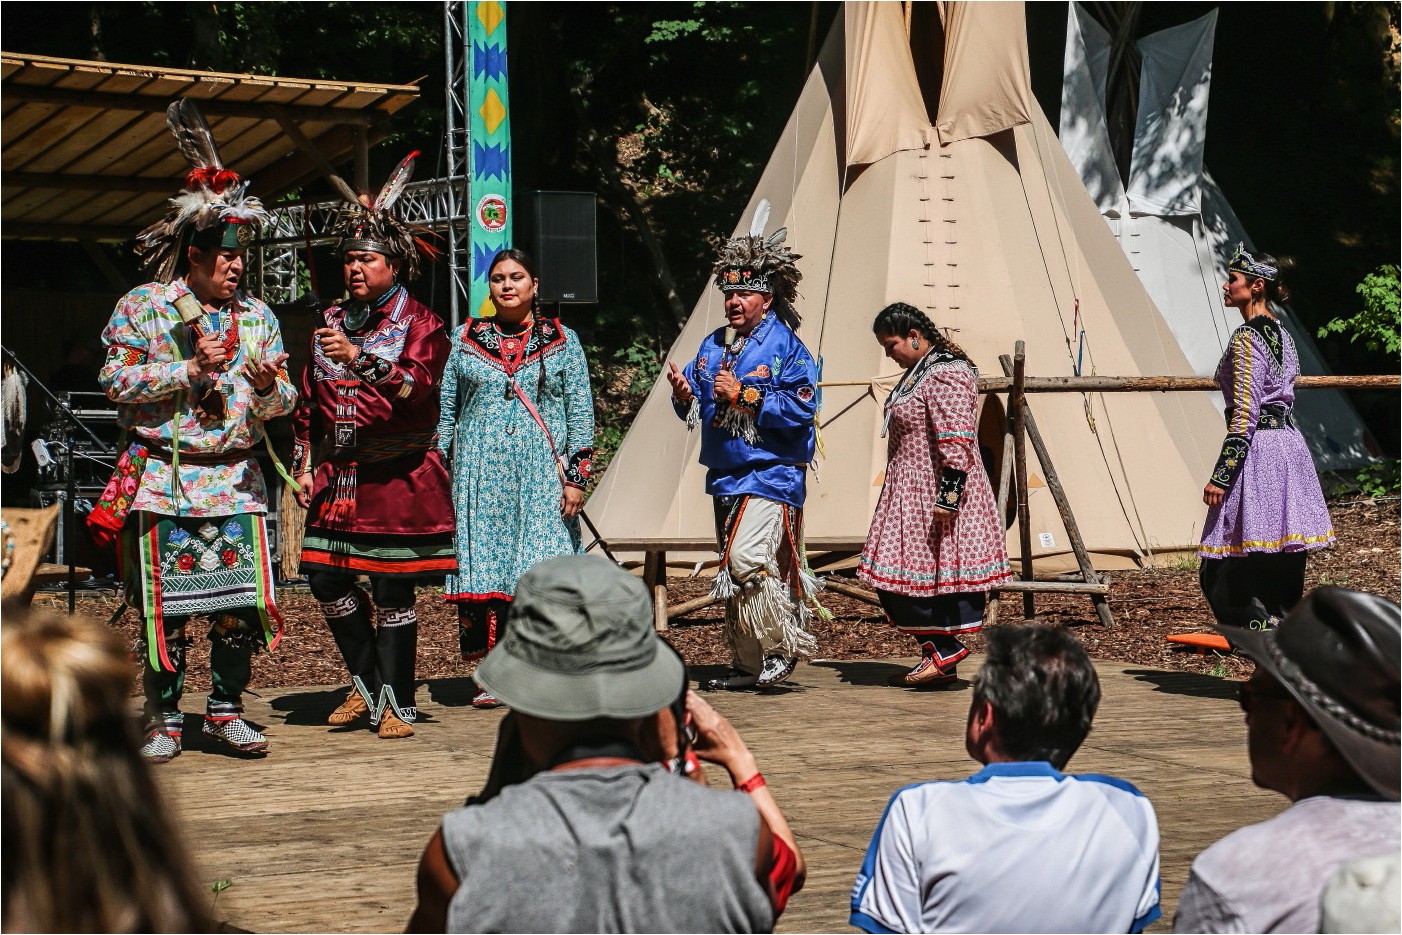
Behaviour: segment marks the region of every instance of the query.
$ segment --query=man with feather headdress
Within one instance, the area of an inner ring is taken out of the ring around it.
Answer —
[[[812,655],[818,647],[808,628],[819,582],[808,568],[802,540],[802,511],[806,494],[806,469],[814,454],[817,370],[814,357],[795,334],[801,321],[794,307],[800,275],[795,263],[800,257],[784,244],[786,228],[764,237],[770,205],[761,200],[748,235],[723,242],[712,271],[723,298],[727,324],[708,335],[695,358],[682,369],[669,362],[674,407],[690,428],[701,427],[700,461],[708,467],[706,489],[714,499],[721,563],[711,595],[726,601],[726,632],[732,655],[732,672],[702,686],[714,690],[766,689],[790,677],[800,656]]]
[[[241,291],[245,252],[266,212],[237,174],[222,165],[209,128],[192,101],[178,100],[169,107],[166,119],[191,170],[165,217],[138,234],[136,250],[156,279],[131,291],[118,303],[101,338],[107,351],[99,379],[109,398],[120,404],[120,420],[132,439],[88,523],[97,538],[120,543],[129,602],[144,615],[145,635],[139,643],[148,720],[144,756],[161,763],[180,753],[183,722],[179,707],[183,689],[188,622],[197,615],[211,618],[211,689],[202,731],[243,752],[264,752],[268,740],[242,718],[241,696],[250,678],[250,656],[256,648],[275,645],[280,631],[264,518],[268,494],[254,448],[265,439],[264,422],[292,411],[297,394],[287,376],[279,323],[265,304]]]
[[[328,718],[331,725],[348,725],[367,715],[382,739],[413,735],[417,629],[415,581],[457,571],[449,477],[436,445],[440,386],[450,347],[443,320],[409,294],[399,277],[416,278],[421,257],[436,257],[426,231],[403,220],[398,207],[418,153],[411,153],[399,165],[374,199],[343,190],[347,203],[337,223],[348,298],[329,308],[314,335],[294,423],[294,470],[299,486],[298,500],[309,509],[300,565],[347,665],[352,684],[346,699]],[[368,575],[374,600],[354,583],[360,574]]]

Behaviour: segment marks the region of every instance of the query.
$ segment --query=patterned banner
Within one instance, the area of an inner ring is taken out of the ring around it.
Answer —
[[[505,3],[498,0],[468,3],[469,133],[469,167],[468,206],[470,213],[471,278],[470,309],[474,318],[494,315],[487,282],[488,265],[495,253],[512,244],[511,192],[511,163]]]

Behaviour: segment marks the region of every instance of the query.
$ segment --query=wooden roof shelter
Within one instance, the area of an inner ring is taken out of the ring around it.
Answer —
[[[123,242],[159,215],[188,170],[165,124],[165,110],[173,99],[184,96],[196,99],[211,126],[226,164],[254,182],[254,193],[267,202],[352,158],[356,185],[368,187],[368,148],[387,134],[389,117],[418,98],[419,87],[222,73],[86,61],[0,52],[0,238]]]

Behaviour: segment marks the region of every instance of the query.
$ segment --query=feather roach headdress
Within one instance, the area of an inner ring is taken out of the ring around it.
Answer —
[[[783,244],[788,228],[780,228],[766,238],[763,233],[770,214],[770,205],[767,199],[761,199],[751,223],[748,235],[718,243],[718,255],[713,267],[716,285],[722,292],[748,290],[768,293],[773,296],[773,309],[790,328],[797,330],[802,320],[793,305],[798,297],[797,286],[803,276],[794,262],[802,257]]]
[[[367,195],[356,195],[347,188],[341,190],[346,203],[333,229],[340,237],[339,251],[364,250],[403,260],[405,278],[415,279],[420,271],[420,256],[434,262],[440,253],[428,239],[435,235],[426,228],[406,221],[396,207],[412,175],[418,151],[414,151],[402,160],[389,177],[373,200]]]
[[[194,102],[183,98],[173,102],[167,109],[167,123],[176,140],[179,150],[192,167],[185,179],[185,188],[170,199],[170,208],[164,217],[137,234],[135,250],[145,268],[154,268],[156,278],[164,283],[173,279],[182,248],[187,245],[244,249],[251,244],[256,227],[266,221],[267,213],[259,200],[247,194],[248,183],[222,164],[211,130]]]

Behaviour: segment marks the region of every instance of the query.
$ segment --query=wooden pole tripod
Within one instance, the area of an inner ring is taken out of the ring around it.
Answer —
[[[1035,592],[1079,592],[1089,594],[1100,621],[1107,629],[1115,626],[1108,603],[1109,584],[1095,572],[1064,489],[1026,399],[1024,381],[1025,344],[1018,340],[1013,357],[1001,354],[999,361],[1010,382],[1004,449],[997,490],[999,517],[1006,516],[1009,495],[1015,486],[1019,531],[1021,580],[1001,586],[991,594],[985,622],[990,625],[996,622],[1000,605],[999,591],[1020,591],[1023,595],[1023,611],[1025,619],[1035,619]],[[1035,577],[1032,557],[1026,443],[1030,440],[1048,489],[1058,510],[1079,568],[1080,581],[1038,581]]]

